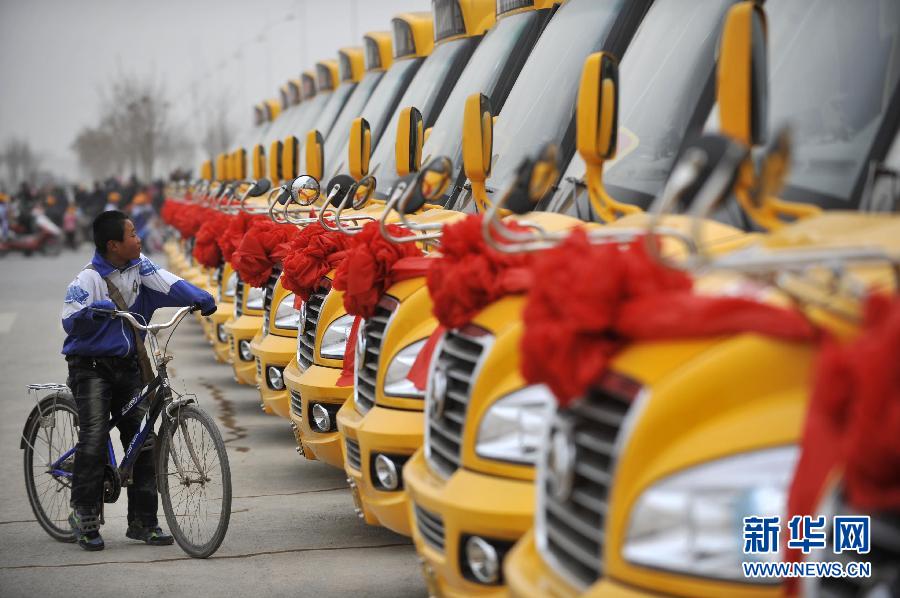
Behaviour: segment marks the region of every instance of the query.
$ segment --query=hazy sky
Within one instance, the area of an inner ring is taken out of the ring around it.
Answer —
[[[253,104],[267,97],[276,97],[280,85],[323,58],[335,58],[339,47],[360,44],[365,31],[388,30],[393,14],[413,10],[430,10],[431,0],[0,0],[0,144],[12,136],[25,137],[40,154],[44,168],[71,176],[77,176],[77,162],[69,147],[79,128],[97,122],[101,90],[120,72],[156,76],[176,104],[176,118],[187,119],[203,110],[204,103],[227,92],[236,125],[251,117]]]

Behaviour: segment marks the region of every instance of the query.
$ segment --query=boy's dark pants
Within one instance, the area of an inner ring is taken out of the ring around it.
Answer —
[[[117,414],[142,388],[140,369],[136,358],[68,356],[69,372],[68,385],[72,391],[77,408],[80,428],[75,455],[71,501],[72,507],[87,508],[98,508],[102,500],[104,468],[107,463],[107,430],[111,413]],[[139,454],[133,469],[133,483],[127,487],[129,524],[136,522],[145,527],[158,526],[157,513],[158,505],[155,468],[150,443]],[[139,429],[141,421],[148,408],[148,403],[144,401],[117,424],[122,445],[125,449]]]

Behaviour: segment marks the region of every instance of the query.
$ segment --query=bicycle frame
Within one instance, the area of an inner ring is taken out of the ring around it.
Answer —
[[[129,472],[147,439],[163,409],[166,396],[170,395],[168,380],[164,365],[162,365],[157,376],[126,404],[118,415],[113,416],[109,421],[106,433],[109,462],[114,468],[118,468],[120,476],[125,480],[125,473]],[[151,400],[151,405],[139,428],[126,449],[120,466],[117,465],[116,458],[110,434],[120,421],[147,399]],[[71,478],[73,473],[62,470],[60,465],[75,453],[76,447],[72,447],[49,466],[50,473],[55,476]],[[163,394],[155,393],[158,389],[163,389]]]
[[[128,312],[118,312],[120,316],[130,321],[132,325],[149,333],[146,337],[150,344],[150,352],[156,362],[157,374],[148,384],[123,407],[119,414],[111,417],[106,431],[108,456],[110,465],[118,470],[121,480],[128,480],[128,475],[165,406],[168,415],[170,405],[166,406],[167,400],[172,396],[168,378],[166,364],[170,360],[160,353],[156,333],[178,323],[192,309],[187,307],[181,309],[167,324],[141,325]],[[146,400],[150,400],[151,404],[138,429],[125,451],[121,465],[117,465],[115,454],[110,434],[120,421]],[[72,447],[47,468],[53,476],[71,478],[73,474],[62,469],[61,464],[74,455],[76,447]],[[188,440],[188,448],[192,458],[199,469],[199,464],[193,447]],[[181,464],[174,458],[178,472],[183,474]],[[193,401],[193,399],[187,399],[178,402],[179,406]]]

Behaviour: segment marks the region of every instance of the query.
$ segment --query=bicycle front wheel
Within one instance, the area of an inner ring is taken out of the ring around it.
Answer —
[[[159,447],[158,476],[164,514],[175,540],[188,555],[195,558],[207,558],[219,548],[229,525],[232,493],[229,462],[222,437],[212,418],[196,406],[189,405],[179,409],[177,417],[163,428]]]

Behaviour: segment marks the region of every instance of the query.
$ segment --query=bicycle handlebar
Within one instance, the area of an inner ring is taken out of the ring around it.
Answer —
[[[138,322],[134,315],[127,311],[102,309],[103,308],[91,308],[94,312],[99,313],[106,314],[112,317],[121,317],[127,320],[137,329],[155,334],[164,329],[174,326],[189,313],[192,313],[199,310],[199,306],[181,307],[172,318],[167,323],[144,325]]]

